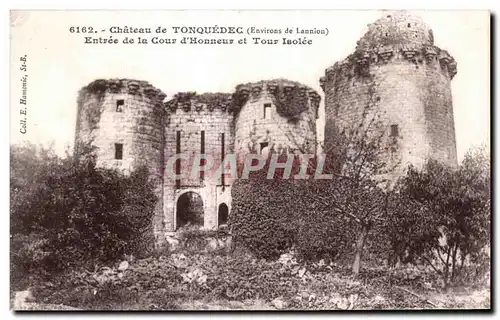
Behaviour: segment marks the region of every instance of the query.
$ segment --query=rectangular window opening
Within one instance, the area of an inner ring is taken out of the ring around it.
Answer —
[[[221,163],[225,162],[224,161],[225,155],[225,133],[221,133]],[[222,189],[224,192],[226,183],[225,180],[225,176],[223,172],[221,175],[221,179]]]
[[[117,143],[115,143],[115,159],[120,160],[124,159],[123,158],[123,144]]]
[[[201,144],[200,149],[201,154],[205,154],[205,131],[201,131]],[[204,174],[205,172],[201,170],[200,173],[200,178],[202,182],[204,179]],[[200,162],[200,166],[204,166],[206,161],[206,159],[201,159]]]
[[[395,137],[399,136],[399,132],[398,125],[391,125],[390,135],[391,137]]]
[[[123,112],[124,100],[122,99],[118,99],[116,102],[116,112]]]
[[[181,131],[176,131],[176,154],[180,154],[181,152]],[[175,165],[175,169],[176,175],[180,175],[181,171],[181,159],[177,159]],[[175,182],[177,190],[178,188],[179,190],[181,183],[180,179],[177,178]]]
[[[265,103],[264,106],[264,117],[262,118],[267,119],[271,119],[271,103]]]

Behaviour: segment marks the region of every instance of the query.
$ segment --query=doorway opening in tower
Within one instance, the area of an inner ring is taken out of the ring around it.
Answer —
[[[227,225],[228,219],[228,211],[229,211],[228,207],[225,203],[221,203],[219,206],[218,211],[218,226],[220,227],[224,225]]]
[[[201,197],[198,193],[194,192],[186,192],[180,196],[177,202],[176,211],[176,223],[177,229],[182,228],[196,227],[200,227],[204,225],[204,210],[203,201]]]

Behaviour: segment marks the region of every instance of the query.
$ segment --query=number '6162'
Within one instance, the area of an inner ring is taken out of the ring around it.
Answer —
[[[86,26],[80,27],[75,27],[73,26],[69,28],[70,33],[94,33],[93,27],[84,27]]]

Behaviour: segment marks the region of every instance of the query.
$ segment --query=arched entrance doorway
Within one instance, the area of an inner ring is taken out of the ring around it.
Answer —
[[[186,192],[179,197],[177,202],[176,217],[176,224],[177,228],[192,226],[203,226],[204,222],[204,212],[203,201],[201,197],[198,193],[194,192]]]
[[[221,203],[219,206],[218,211],[218,226],[225,225],[227,224],[228,220],[228,207],[225,203]]]

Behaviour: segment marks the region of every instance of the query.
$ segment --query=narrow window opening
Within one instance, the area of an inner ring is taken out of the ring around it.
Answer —
[[[391,129],[390,134],[391,137],[395,137],[399,136],[399,130],[398,125],[391,125]]]
[[[176,133],[176,154],[180,154],[181,152],[181,133],[182,132],[178,131]],[[181,172],[181,159],[177,159],[176,162],[175,167],[176,175],[179,176]],[[180,179],[176,179],[176,188],[179,189],[180,187]]]
[[[225,155],[225,133],[221,133],[221,163],[224,163]],[[225,176],[223,172],[221,175],[221,181],[222,189],[224,192],[225,188]]]
[[[124,159],[123,158],[123,144],[117,143],[115,143],[115,159],[120,160]]]
[[[409,22],[407,26],[409,28],[411,28],[411,24]]]
[[[123,112],[124,100],[122,99],[118,99],[116,102],[116,112]]]
[[[205,131],[201,131],[201,149],[200,147],[201,154],[205,154]],[[200,178],[202,182],[204,179],[204,174],[205,174],[204,170],[200,170]],[[200,162],[200,166],[204,166],[206,161],[206,159],[201,159]]]
[[[266,103],[265,105],[264,103],[264,117],[262,118],[267,119],[271,119],[271,105],[270,103]]]

